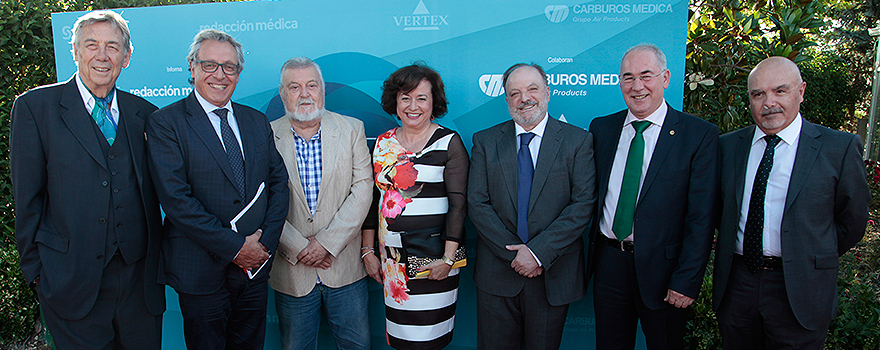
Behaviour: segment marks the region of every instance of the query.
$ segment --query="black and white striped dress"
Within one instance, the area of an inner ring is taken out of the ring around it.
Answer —
[[[460,136],[453,131],[440,127],[433,134],[424,149],[417,153],[406,150],[396,139],[396,128],[388,131],[377,139],[373,157],[376,183],[381,193],[379,212],[379,238],[384,280],[386,315],[386,333],[389,346],[399,349],[441,349],[450,343],[454,324],[459,278],[459,269],[453,269],[445,280],[435,281],[424,278],[412,279],[407,277],[402,260],[402,248],[399,232],[442,226],[446,228],[440,239],[464,243],[464,232],[463,225],[466,212],[466,192],[468,157]]]

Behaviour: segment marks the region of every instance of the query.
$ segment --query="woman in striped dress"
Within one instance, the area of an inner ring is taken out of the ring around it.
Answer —
[[[455,132],[433,123],[433,119],[446,113],[446,100],[441,77],[433,69],[418,64],[401,68],[390,76],[383,85],[382,105],[385,111],[398,117],[402,126],[391,130],[378,137],[373,153],[375,182],[380,191],[378,243],[380,257],[364,253],[365,267],[373,278],[381,277],[384,287],[386,311],[386,334],[389,346],[399,349],[440,349],[451,343],[458,287],[458,268],[452,269],[453,261],[463,253],[468,157],[460,136]],[[430,238],[444,248],[443,256],[421,267],[424,277],[408,276],[406,269],[406,256],[400,233],[429,232],[440,233]],[[364,246],[368,251],[375,237],[371,235],[364,235]]]

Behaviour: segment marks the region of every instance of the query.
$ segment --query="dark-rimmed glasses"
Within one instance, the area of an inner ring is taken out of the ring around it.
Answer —
[[[218,67],[222,67],[223,73],[227,75],[237,75],[240,71],[240,65],[236,64],[227,63],[221,64],[216,62],[210,61],[204,61],[196,59],[194,60],[205,73],[213,73],[217,71]]]

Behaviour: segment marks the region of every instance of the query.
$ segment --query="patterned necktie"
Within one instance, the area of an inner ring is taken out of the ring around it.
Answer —
[[[92,110],[91,116],[105,137],[108,143],[112,146],[115,140],[117,129],[117,125],[112,118],[110,107],[114,94],[115,89],[111,89],[109,94],[106,97],[102,98],[92,95],[95,100],[95,105]]]
[[[235,184],[239,193],[242,198],[245,198],[245,182],[243,158],[239,144],[228,122],[227,117],[228,110],[224,108],[218,108],[212,112],[220,117],[220,126],[222,138],[235,180]]]
[[[630,144],[621,185],[620,195],[618,201],[612,226],[612,230],[619,241],[621,241],[632,233],[635,206],[637,200],[643,163],[645,142],[643,133],[651,123],[650,121],[635,121],[631,123],[636,133]]]
[[[763,248],[764,204],[767,184],[772,167],[776,145],[782,140],[776,135],[768,135],[764,137],[767,144],[755,176],[749,204],[749,208],[744,232],[743,253],[746,265],[750,272],[754,273],[758,271],[762,265],[763,259]]]
[[[520,147],[517,154],[518,166],[518,187],[517,210],[517,234],[521,239],[524,244],[529,240],[528,220],[528,212],[531,188],[534,170],[529,144],[536,134],[529,132],[520,134]]]

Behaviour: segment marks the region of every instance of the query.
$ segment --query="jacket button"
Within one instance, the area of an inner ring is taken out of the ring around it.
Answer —
[[[114,193],[118,193],[120,191],[118,189],[114,189],[113,191]]]
[[[96,259],[99,260],[101,260],[103,257],[103,255],[99,254],[97,256],[96,254]]]
[[[99,223],[103,223],[102,224],[106,222],[106,219],[104,218],[100,218],[99,221]]]
[[[112,160],[116,158],[115,157],[114,155],[110,155],[109,158],[110,159]]]
[[[240,204],[241,202],[241,201],[237,199],[232,203],[236,204]]]
[[[102,185],[105,187],[108,186],[108,181],[103,181]]]

